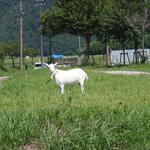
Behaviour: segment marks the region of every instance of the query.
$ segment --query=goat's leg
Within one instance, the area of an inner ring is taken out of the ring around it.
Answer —
[[[60,85],[61,93],[62,94],[64,94],[64,85]]]
[[[80,80],[82,81],[79,81],[82,93],[84,90],[84,80]]]

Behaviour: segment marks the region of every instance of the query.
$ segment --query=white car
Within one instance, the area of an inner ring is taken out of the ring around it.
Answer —
[[[42,66],[41,62],[37,62],[35,63],[34,64],[34,69],[37,70],[42,68]],[[45,64],[47,64],[43,62],[43,68],[47,67],[46,66]]]

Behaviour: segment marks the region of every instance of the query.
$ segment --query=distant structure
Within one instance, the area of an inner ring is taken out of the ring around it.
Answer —
[[[142,49],[138,49],[138,50],[137,54],[135,54],[135,50],[133,49],[129,49],[125,50],[125,63],[126,65],[131,64],[136,62],[136,55],[137,55],[138,63],[142,63],[143,59],[143,56],[146,58],[146,62],[149,62],[150,64],[150,49],[144,49],[144,56],[143,54],[143,50]],[[110,65],[112,66],[119,65],[123,65],[123,55],[122,50],[111,50],[109,55],[110,61]]]

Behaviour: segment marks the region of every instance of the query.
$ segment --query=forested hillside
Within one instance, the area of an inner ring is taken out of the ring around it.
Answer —
[[[20,11],[19,4],[19,0],[9,0],[9,3],[5,0],[0,0],[0,42],[4,41],[5,42],[19,42],[19,21]],[[31,48],[40,48],[40,29],[39,18],[40,14],[39,7],[36,0],[27,0],[23,1],[24,23],[24,48],[30,47]],[[65,50],[67,54],[71,53],[77,49],[78,47],[77,37],[72,36],[65,34],[64,35],[60,35],[53,38],[52,41],[52,46],[54,50],[60,52],[58,51],[64,52]],[[53,0],[46,0],[44,5],[43,6],[43,11],[47,9],[53,5]],[[48,39],[44,38],[44,49],[46,52],[49,48],[49,44]]]
[[[17,41],[19,37],[19,1],[17,0],[9,0],[9,3],[5,2],[6,3],[2,2],[0,4],[0,21],[1,19],[0,26],[0,40],[5,41]],[[36,0],[34,3],[34,0],[27,0],[23,2],[24,20],[24,43],[30,46],[36,46],[35,43],[37,43],[38,39],[39,21],[39,8],[34,6],[36,4]]]

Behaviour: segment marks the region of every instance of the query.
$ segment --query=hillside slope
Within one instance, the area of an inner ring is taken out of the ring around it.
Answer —
[[[18,41],[19,35],[19,1],[17,0],[11,1],[13,0],[9,0],[9,3],[0,3],[0,40],[3,41]],[[27,1],[23,2],[24,20],[24,42],[29,46],[39,47],[35,44],[39,39],[39,8],[37,5],[36,7],[34,6],[36,1],[34,0],[25,0]],[[51,3],[51,0],[48,0],[47,7],[50,7]]]
[[[19,19],[20,15],[19,0],[9,0],[9,2],[0,0],[0,41],[9,42],[19,42]],[[25,0],[27,1],[23,1],[24,23],[24,27],[23,25],[24,31],[24,47],[39,48],[40,48],[40,31],[39,26],[40,28],[39,19],[40,14],[39,7],[37,4],[36,0]],[[69,35],[60,35],[53,38],[53,47],[54,51],[58,52],[73,53],[77,48],[77,38],[73,36]],[[43,12],[46,8],[47,9],[53,5],[53,0],[46,0],[45,6],[44,4],[43,7]],[[44,49],[45,51],[49,49],[49,42],[47,38],[44,38]]]

